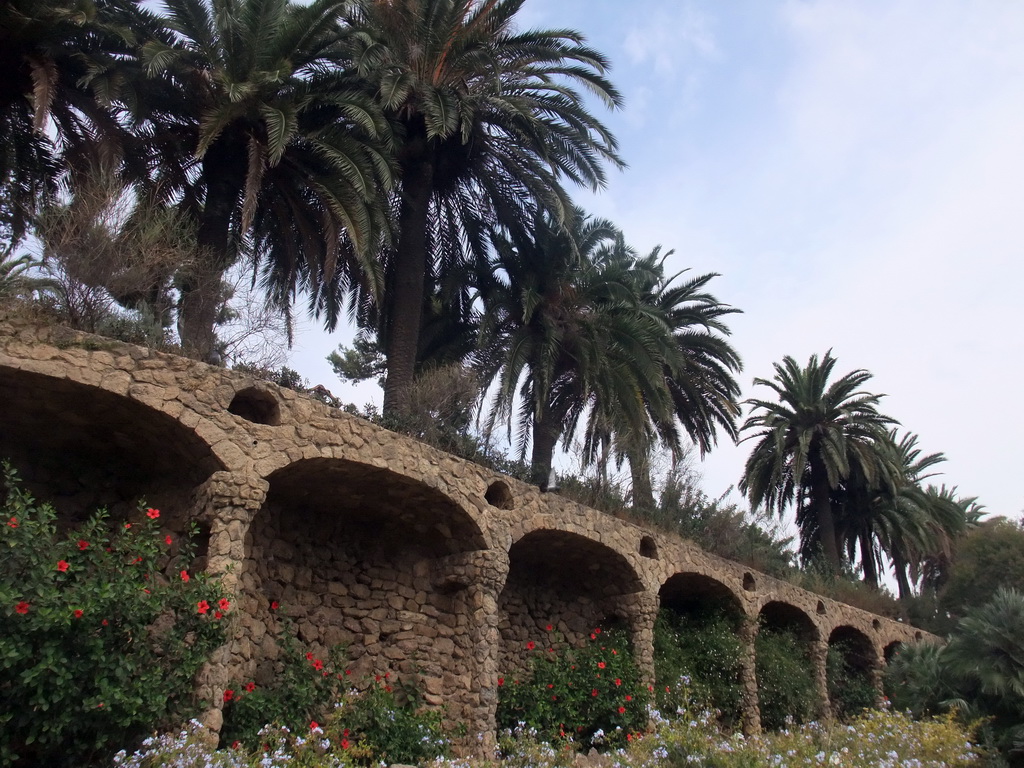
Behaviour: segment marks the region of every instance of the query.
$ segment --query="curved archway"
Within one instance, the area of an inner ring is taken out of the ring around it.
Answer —
[[[627,624],[620,598],[643,590],[642,580],[625,557],[604,544],[577,533],[554,529],[538,529],[527,534],[514,543],[509,551],[509,575],[499,598],[500,627],[502,642],[500,665],[505,671],[520,668],[525,664],[527,642],[547,642],[552,632],[562,644],[581,645],[596,627]]]
[[[723,582],[700,573],[677,573],[666,581],[659,592],[660,611],[655,625],[654,644],[657,703],[662,711],[674,711],[683,704],[682,695],[691,695],[693,691],[720,713],[720,721],[728,729],[740,720],[743,694],[741,679],[744,649],[740,634],[744,613],[742,604],[736,594]],[[680,679],[684,676],[690,680],[690,686],[680,686]]]
[[[874,672],[880,667],[875,647],[866,633],[856,628],[844,625],[835,628],[830,634],[827,667],[828,690],[834,716],[843,719],[875,705],[879,694]]]
[[[184,512],[189,492],[224,466],[206,442],[180,420],[129,397],[115,394],[105,389],[67,379],[0,366],[0,401],[4,404],[3,429],[0,433],[0,456],[9,457],[22,473],[28,488],[36,493],[43,487],[64,518],[74,521],[97,507],[105,507],[114,513],[130,511],[141,496],[150,504],[172,510],[165,520],[173,527],[183,521],[174,519],[174,511]]]
[[[282,631],[280,616],[284,613],[295,626],[300,644],[319,655],[338,645],[345,645],[354,686],[386,673],[424,689],[429,704],[450,704],[450,714],[457,719],[468,714],[462,710],[470,694],[475,658],[471,634],[453,629],[471,625],[474,602],[471,580],[452,581],[447,564],[486,546],[480,527],[460,506],[436,489],[389,470],[338,459],[313,458],[296,462],[271,473],[266,500],[251,524],[241,581],[253,621],[245,627],[238,645],[251,649],[245,672],[259,684],[277,675],[275,634]]]
[[[755,642],[756,670],[762,726],[768,729],[783,728],[789,716],[798,722],[807,722],[815,717],[819,696],[812,658],[812,646],[819,638],[819,630],[809,615],[794,605],[780,601],[769,601],[762,607],[759,615],[760,626]]]

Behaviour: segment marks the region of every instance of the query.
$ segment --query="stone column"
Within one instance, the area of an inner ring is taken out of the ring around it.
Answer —
[[[828,691],[827,676],[827,658],[829,647],[828,642],[820,638],[816,638],[811,641],[811,650],[810,657],[814,678],[816,698],[816,718],[823,723],[831,720],[833,715]]]
[[[464,707],[464,722],[469,730],[462,751],[484,757],[493,757],[496,745],[496,712],[498,701],[498,683],[500,656],[500,643],[498,598],[506,582],[510,565],[507,551],[497,549],[490,549],[457,554],[435,561],[433,581],[435,588],[443,590],[464,589],[467,607],[470,612],[474,669],[469,671],[470,685]]]
[[[655,680],[654,649],[654,627],[660,605],[658,594],[645,591],[615,598],[619,608],[629,623],[636,662],[639,667],[642,685],[653,687]]]
[[[215,473],[193,493],[190,518],[208,527],[210,532],[206,572],[220,582],[227,592],[236,596],[245,556],[245,539],[253,518],[265,500],[269,485],[264,479],[248,475],[221,471]],[[216,739],[222,726],[223,692],[232,676],[234,639],[216,650],[200,672],[197,679],[197,696],[209,706],[200,719],[210,732],[212,741]],[[240,609],[238,602],[232,599],[236,609]]]
[[[744,616],[740,628],[739,635],[742,647],[740,661],[741,707],[742,726],[744,735],[751,736],[761,733],[761,728],[756,667],[756,649],[755,642],[760,626],[758,616]]]
[[[884,676],[886,664],[883,650],[873,643],[872,648],[873,654],[868,672],[870,681],[876,692],[876,705],[882,707],[885,705]]]

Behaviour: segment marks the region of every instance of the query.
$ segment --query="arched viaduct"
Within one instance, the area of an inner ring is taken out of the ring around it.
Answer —
[[[276,657],[274,600],[284,607],[302,641],[320,652],[344,642],[356,672],[413,676],[431,704],[445,703],[449,717],[492,740],[499,674],[519,664],[525,641],[552,623],[571,642],[603,620],[618,619],[629,627],[642,671],[653,679],[653,624],[659,607],[705,598],[724,600],[737,612],[745,651],[742,675],[745,729],[759,729],[753,638],[762,622],[783,622],[802,628],[816,674],[820,713],[829,712],[824,663],[830,641],[841,638],[858,646],[876,680],[891,645],[923,638],[914,628],[817,595],[710,554],[676,536],[651,531],[503,476],[295,393],[235,372],[85,334],[0,318],[0,452],[22,469],[30,488],[44,486],[60,511],[72,517],[100,505],[128,517],[140,495],[163,510],[168,526],[180,530],[194,520],[209,537],[204,566],[236,593],[234,639],[216,655],[200,682],[208,701],[231,680],[269,678]],[[205,715],[208,726],[219,730],[221,712],[215,707]]]

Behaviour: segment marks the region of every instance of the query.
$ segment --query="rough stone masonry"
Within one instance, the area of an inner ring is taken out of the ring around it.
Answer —
[[[764,622],[797,628],[816,672],[819,715],[829,714],[824,662],[830,643],[842,640],[877,685],[886,656],[896,645],[924,637],[917,629],[811,593],[705,552],[691,542],[640,527],[472,464],[286,389],[227,370],[86,334],[0,317],[0,456],[11,457],[31,489],[42,488],[71,522],[97,505],[127,516],[140,496],[163,509],[168,526],[179,531],[196,521],[206,538],[203,566],[236,594],[232,641],[217,652],[200,678],[200,695],[214,703],[204,720],[214,732],[221,727],[220,692],[230,680],[269,681],[274,675],[280,616],[270,609],[274,601],[284,607],[302,642],[318,655],[344,643],[355,675],[391,674],[416,684],[451,722],[468,724],[467,744],[493,745],[498,676],[524,664],[525,643],[552,624],[568,643],[580,642],[600,623],[616,622],[628,628],[643,674],[653,681],[653,625],[658,609],[711,602],[734,612],[743,644],[744,729],[759,730],[753,637]]]

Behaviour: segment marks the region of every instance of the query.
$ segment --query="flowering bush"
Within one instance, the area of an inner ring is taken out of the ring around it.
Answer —
[[[719,720],[726,727],[740,721],[741,686],[739,680],[742,646],[735,627],[724,614],[718,613],[700,616],[681,616],[670,610],[661,609],[656,620],[654,634],[654,652],[656,676],[656,702],[661,711],[673,712],[683,703],[681,695],[691,695],[719,712]],[[685,677],[691,686],[683,692],[676,683]]]
[[[224,620],[231,612],[230,602],[204,574],[189,575],[193,549],[188,539],[180,540],[159,530],[160,511],[142,507],[137,520],[115,525],[101,510],[75,531],[59,533],[54,508],[34,501],[20,486],[15,472],[5,463],[3,473],[6,498],[0,513],[0,729],[0,763],[81,766],[154,729],[183,721],[196,704],[192,697],[194,676],[210,652],[224,641]],[[160,565],[177,576],[168,579]]]
[[[252,680],[235,681],[222,694],[224,701],[224,723],[221,731],[222,739],[227,743],[238,741],[254,747],[260,742],[259,732],[268,722],[298,731],[315,719],[323,719],[345,686],[351,684],[351,680],[343,680],[342,648],[333,649],[326,659],[321,659],[301,648],[294,636],[291,624],[287,619],[281,619],[282,629],[279,636],[281,666],[270,686],[259,686]]]
[[[179,733],[147,739],[139,750],[130,755],[123,751],[114,758],[114,765],[125,768],[238,768],[288,765],[292,768],[335,768],[403,763],[419,765],[446,757],[450,746],[442,731],[440,711],[422,712],[416,708],[414,697],[399,705],[390,684],[383,679],[363,692],[352,690],[344,694],[324,718],[309,721],[295,728],[277,724],[264,726],[256,734],[252,746],[235,739],[227,749],[212,750],[204,740],[201,725],[193,720]]]
[[[646,705],[650,691],[641,684],[638,670],[625,632],[596,628],[583,648],[556,651],[561,639],[549,628],[549,637],[527,642],[527,649],[533,653],[527,673],[499,678],[499,700],[496,723],[500,729],[532,728],[544,739],[554,742],[572,740],[582,748],[616,746],[646,726]]]
[[[816,697],[813,670],[809,660],[806,645],[793,631],[762,626],[755,640],[756,669],[762,727],[770,730],[783,728],[790,722],[802,723],[811,720],[814,715]]]

